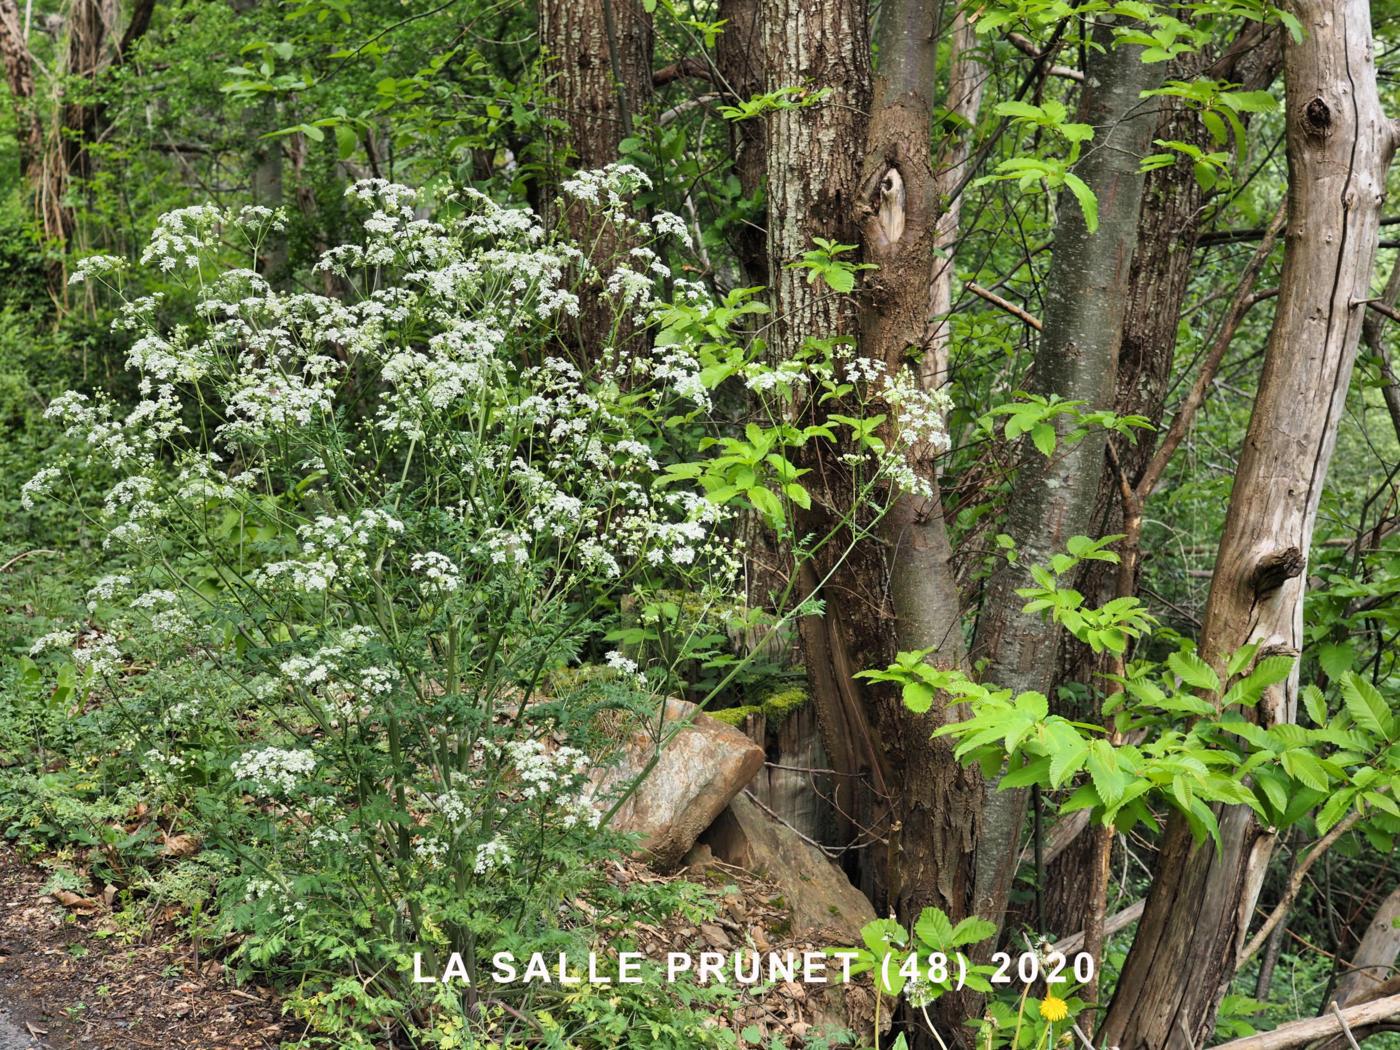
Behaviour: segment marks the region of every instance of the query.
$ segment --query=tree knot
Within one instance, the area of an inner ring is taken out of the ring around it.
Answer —
[[[1261,557],[1252,575],[1251,586],[1256,601],[1264,598],[1280,588],[1284,582],[1301,574],[1304,564],[1302,552],[1296,547],[1290,547],[1285,549],[1271,552]]]
[[[1303,127],[1305,132],[1312,137],[1324,139],[1332,132],[1332,116],[1329,105],[1320,97],[1315,97],[1304,105],[1303,116]]]

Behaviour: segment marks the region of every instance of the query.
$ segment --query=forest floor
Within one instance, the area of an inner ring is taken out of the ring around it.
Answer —
[[[12,849],[0,845],[0,1011],[0,1050],[147,1050],[267,1050],[293,1034],[280,1018],[278,1007],[266,990],[229,988],[215,959],[196,964],[190,945],[173,930],[159,927],[136,942],[119,934],[102,900],[70,902],[67,908],[45,890],[47,873],[21,859]]]
[[[216,958],[196,960],[189,940],[170,924],[159,920],[140,937],[120,930],[107,901],[49,888],[51,873],[0,843],[0,1050],[276,1050],[281,1041],[298,1037],[298,1025],[282,1018],[274,994],[266,988],[232,988]],[[762,950],[818,951],[823,941],[786,935],[788,916],[774,887],[763,879],[712,861],[706,877],[732,883],[722,898],[720,913],[705,923],[679,918],[657,926],[637,922],[632,931],[641,949],[653,959],[677,949],[730,951],[749,942]],[[839,991],[832,985],[825,992],[784,981],[716,1021],[734,1029],[753,1024],[766,1035],[800,1039],[822,1017],[866,1029],[873,1011],[873,1000],[863,979]],[[685,876],[659,876],[641,864],[627,860],[613,865],[616,880],[668,881]]]

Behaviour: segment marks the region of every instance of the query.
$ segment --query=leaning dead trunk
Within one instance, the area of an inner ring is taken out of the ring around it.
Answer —
[[[1346,973],[1339,982],[1332,998],[1342,1006],[1367,1001],[1386,981],[1400,956],[1400,902],[1400,887],[1396,887],[1380,904],[1368,925]]]
[[[1304,40],[1286,46],[1287,145],[1290,170],[1287,242],[1281,291],[1253,413],[1236,475],[1199,642],[1202,655],[1219,668],[1238,646],[1258,642],[1261,654],[1299,651],[1302,643],[1302,602],[1307,552],[1359,341],[1379,227],[1380,203],[1395,132],[1382,113],[1376,86],[1368,4],[1363,0],[1304,0],[1293,7],[1304,27]],[[1192,1049],[1209,1039],[1218,1005],[1232,977],[1274,840],[1245,807],[1231,807],[1220,816],[1222,849],[1195,844],[1182,821],[1171,822],[1138,935],[1126,962],[1102,1033],[1111,1046]],[[1294,720],[1297,695],[1296,674],[1261,700],[1256,714],[1266,725]]]

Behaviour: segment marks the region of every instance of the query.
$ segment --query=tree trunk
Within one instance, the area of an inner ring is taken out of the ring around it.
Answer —
[[[32,186],[37,179],[43,147],[43,129],[34,105],[33,60],[23,32],[20,10],[15,0],[0,0],[0,55],[3,59],[14,115],[20,173],[23,179]]]
[[[1372,56],[1369,9],[1364,0],[1304,0],[1294,7],[1304,27],[1303,42],[1285,45],[1287,147],[1290,168],[1288,229],[1282,285],[1254,410],[1235,479],[1200,638],[1201,655],[1217,667],[1245,643],[1259,643],[1261,655],[1300,650],[1306,555],[1359,341],[1375,248],[1385,171],[1393,146],[1393,130],[1381,111]],[[1245,807],[1229,807],[1219,821],[1223,849],[1194,844],[1183,820],[1170,822],[1142,922],[1105,1022],[1104,1038],[1125,1050],[1199,1047],[1210,1037],[1218,1004],[1230,982],[1274,841]],[[1267,724],[1294,720],[1297,674],[1260,700],[1256,715]]]
[[[774,110],[765,116],[767,225],[766,251],[773,319],[769,340],[776,359],[791,357],[808,337],[854,337],[858,328],[854,300],[808,281],[790,266],[821,237],[848,244],[857,242],[856,209],[860,154],[869,102],[869,51],[864,0],[836,0],[815,4],[800,0],[763,0],[759,17],[767,91],[793,87],[829,91],[826,98],[810,106]],[[837,777],[836,803],[844,839],[874,828],[886,790],[886,761],[865,709],[861,688],[852,675],[877,663],[885,646],[867,647],[884,634],[883,559],[868,543],[855,550],[825,588],[826,615],[803,617],[799,628],[809,684],[823,739]],[[838,468],[815,455],[802,457],[815,486],[823,487],[799,531],[825,535],[843,503]],[[800,569],[802,595],[814,594],[818,581],[835,567],[821,559]]]
[[[720,89],[733,100],[747,99],[764,92],[766,76],[762,32],[762,0],[720,0],[718,15],[724,26],[715,46],[715,64],[721,80]],[[762,198],[767,170],[767,148],[764,122],[757,118],[729,123],[735,170],[744,197]],[[769,285],[764,216],[761,212],[742,224],[735,234],[735,248],[747,285],[755,287]]]
[[[1085,402],[1089,410],[1111,408],[1131,263],[1136,244],[1143,179],[1137,170],[1157,124],[1155,108],[1144,106],[1140,94],[1161,80],[1161,65],[1142,63],[1139,47],[1113,46],[1102,38],[1105,49],[1090,51],[1078,120],[1095,126],[1098,134],[1076,170],[1099,198],[1099,231],[1090,234],[1075,199],[1067,191],[1060,196],[1054,256],[1047,282],[1047,309],[1034,367],[1035,391]],[[1019,563],[999,570],[989,581],[974,639],[973,660],[987,659],[984,679],[1006,689],[1050,691],[1059,630],[1039,617],[1022,613],[1016,590],[1030,584],[1028,566],[1046,563],[1071,537],[1090,528],[1104,452],[1103,435],[1091,435],[1070,448],[1063,441],[1069,423],[1062,416],[1057,422],[1060,442],[1048,460],[1026,439],[1008,505],[1006,530],[1016,541]],[[1026,797],[1024,790],[998,792],[989,787],[976,854],[975,913],[996,922],[1002,921],[1019,852]],[[1106,39],[1106,26],[1095,31]]]
[[[1342,1005],[1365,1001],[1369,994],[1387,981],[1400,953],[1400,927],[1395,926],[1400,917],[1400,887],[1397,887],[1382,901],[1365,932],[1346,973],[1338,983],[1333,999]]]
[[[1145,178],[1136,247],[1131,264],[1113,411],[1163,422],[1174,359],[1178,325],[1193,268],[1195,247],[1206,213],[1202,206],[1203,192],[1189,163],[1182,162],[1152,170]],[[1242,90],[1264,90],[1275,80],[1282,65],[1282,27],[1249,23],[1236,40],[1203,75],[1242,85]],[[1158,433],[1140,433],[1135,441],[1114,440],[1119,470],[1105,458],[1099,470],[1098,492],[1089,533],[1095,537],[1123,533],[1124,518],[1118,470],[1135,486],[1156,450]],[[1091,842],[1088,836],[1076,840],[1046,873],[1044,909],[1050,930],[1063,934],[1084,927],[1086,899],[1082,876],[1090,860]],[[1200,116],[1174,99],[1162,99],[1163,110],[1153,138],[1186,142],[1208,151],[1211,139]],[[1092,683],[1107,667],[1105,660],[1068,634],[1061,635],[1057,682]],[[1090,606],[1100,606],[1119,595],[1116,566],[1091,560],[1074,584]],[[1055,698],[1057,712],[1072,719],[1098,721],[1099,712],[1095,704],[1069,705]],[[1167,74],[1172,80],[1193,77],[1192,67],[1174,66]]]
[[[960,8],[955,15],[950,39],[951,57],[945,108],[949,114],[967,123],[965,127],[955,126],[945,140],[935,173],[937,198],[941,203],[964,178],[971,155],[971,148],[989,73],[979,54],[975,25]],[[959,236],[963,194],[958,194],[947,202],[937,220],[935,246],[939,254],[935,261],[929,300],[930,331],[920,369],[923,386],[935,390],[947,381],[950,362],[950,328],[955,270],[953,250]]]
[[[847,244],[856,243],[856,207],[861,155],[870,96],[870,55],[864,0],[765,0],[761,18],[768,91],[794,87],[830,91],[826,99],[809,107],[776,110],[767,115],[765,126],[768,144],[768,262],[775,313],[771,342],[778,358],[789,358],[807,336],[854,336],[857,312],[852,297],[835,295],[822,284],[809,284],[803,272],[789,268],[820,236]]]
[[[651,98],[652,20],[640,0],[539,0],[540,45],[554,76],[549,83],[567,131],[556,158],[579,170],[598,169],[618,160],[621,141],[631,133],[633,118]],[[581,365],[588,365],[613,340],[611,303],[599,297],[600,282],[584,290],[573,349]],[[564,214],[573,238],[585,247],[594,266],[601,266],[629,248],[625,232],[597,220],[583,207],[569,207]],[[625,327],[616,337],[624,340],[629,333]],[[544,195],[547,202],[554,194],[548,190]],[[560,172],[554,172],[552,181],[558,182]]]
[[[926,362],[934,350],[930,320],[938,306],[936,268],[952,265],[937,254],[940,235],[948,232],[937,210],[947,181],[934,171],[928,128],[933,111],[942,0],[890,0],[881,10],[874,44],[881,61],[875,80],[859,203],[866,260],[878,266],[861,307],[862,353],[892,375],[909,372],[911,353]],[[924,906],[938,906],[956,920],[969,914],[973,879],[972,860],[981,795],[981,775],[955,761],[949,742],[931,737],[946,715],[937,708],[924,715],[914,715],[891,690],[870,690],[866,700],[890,762],[899,775],[890,786],[890,830],[885,854],[871,856],[873,881],[883,889],[881,900],[901,921],[912,922]],[[880,527],[892,631],[886,631],[881,666],[898,650],[933,650],[932,661],[947,668],[966,664],[959,591],[949,564],[951,556],[935,467],[936,448],[915,447],[910,465],[930,486],[930,495],[897,494]],[[966,997],[948,994],[934,1008],[948,1040],[961,1040]],[[953,60],[950,93],[969,93],[968,43],[962,40],[962,60]],[[920,368],[907,378],[930,390],[942,381],[941,370]]]

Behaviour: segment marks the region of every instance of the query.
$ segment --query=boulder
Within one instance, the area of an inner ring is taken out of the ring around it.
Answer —
[[[633,730],[623,746],[620,761],[596,778],[598,794],[605,798],[633,782],[657,753],[658,740],[663,742],[658,761],[614,816],[610,826],[641,835],[641,849],[654,866],[662,870],[674,869],[702,833],[755,775],[764,762],[764,751],[737,729],[697,712],[695,705],[674,699],[666,701],[664,718]],[[689,721],[677,733],[675,725]]]
[[[860,945],[860,928],[877,917],[871,903],[821,851],[767,813],[745,793],[736,796],[700,839],[716,859],[766,877],[780,891],[791,917],[791,935],[838,945]]]

